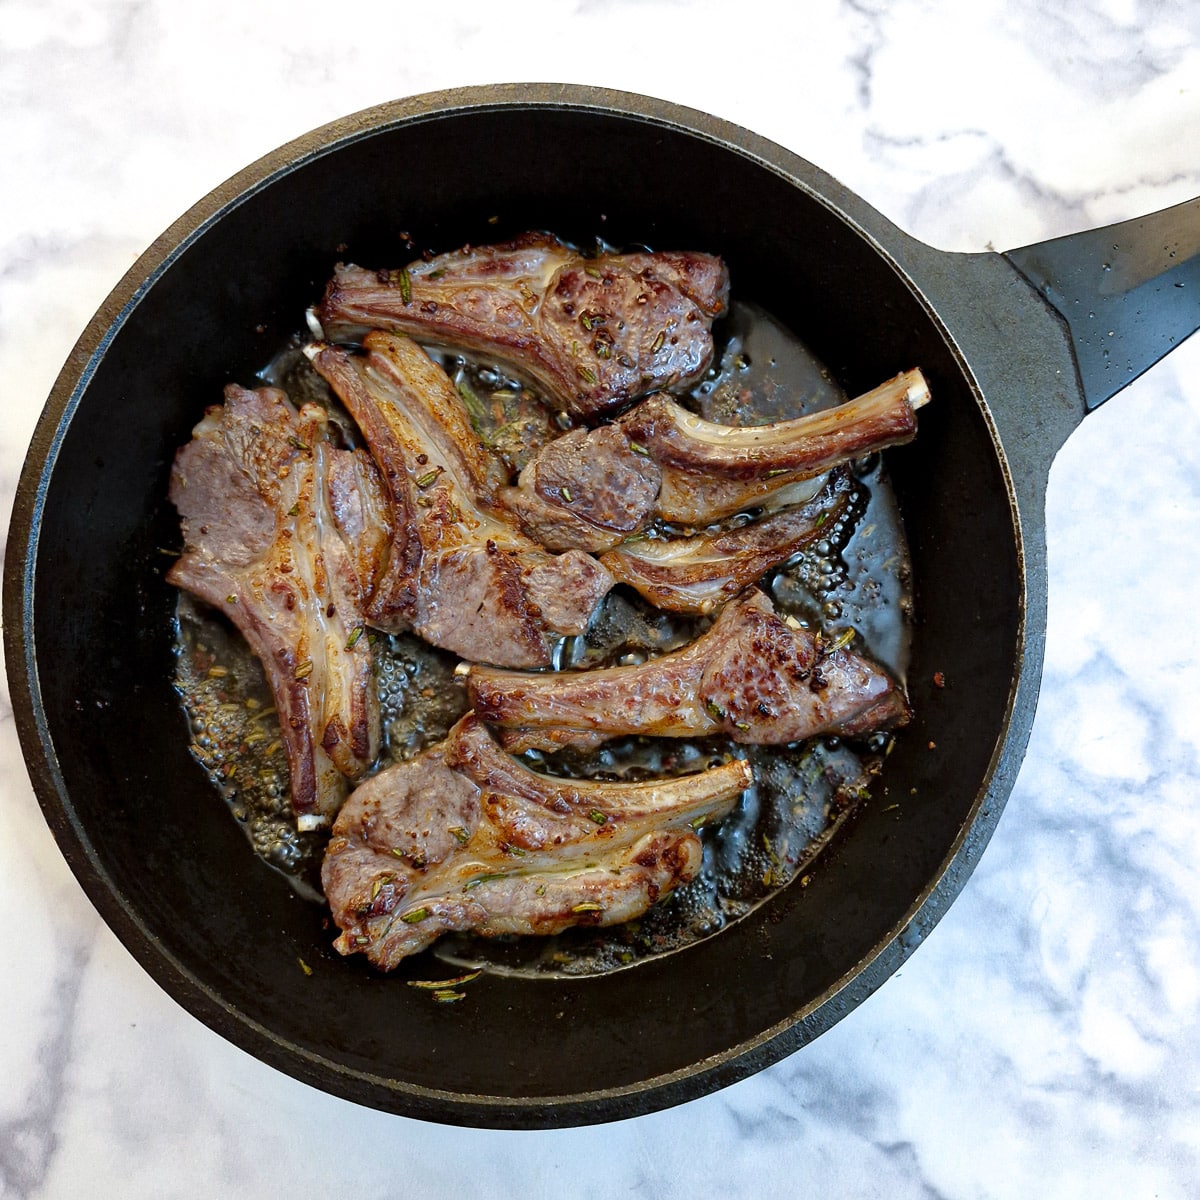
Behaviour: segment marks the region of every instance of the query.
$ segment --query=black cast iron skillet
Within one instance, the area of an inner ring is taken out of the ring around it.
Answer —
[[[587,1123],[635,1115],[701,1095],[772,1063],[828,1028],[897,969],[957,895],[995,826],[1027,744],[1042,660],[1045,601],[1043,494],[1052,455],[1083,416],[1200,325],[1200,201],[1116,227],[1003,254],[946,254],[917,243],[809,163],[740,128],[654,100],[594,89],[537,85],[468,89],[389,104],[333,124],[266,157],[200,202],[151,247],[109,297],[70,356],[39,423],[21,480],[5,568],[6,650],[20,736],[35,789],[64,854],[100,913],[157,982],[201,1020],[254,1055],[317,1087],[381,1109],[454,1123],[522,1127]],[[597,979],[536,982],[480,977],[462,1003],[441,1008],[403,982],[430,972],[426,963],[385,978],[333,954],[323,912],[256,860],[189,754],[184,719],[171,686],[173,592],[162,580],[179,527],[165,496],[171,456],[228,380],[248,382],[280,340],[296,328],[339,257],[381,266],[403,261],[402,231],[431,249],[495,240],[531,227],[572,239],[711,250],[726,257],[738,296],[755,300],[796,329],[852,395],[913,364],[927,372],[934,396],[914,444],[890,455],[913,555],[918,614],[909,687],[916,718],[887,763],[886,784],[901,806],[867,805],[821,860],[808,888],[787,890],[733,928],[686,951]]]

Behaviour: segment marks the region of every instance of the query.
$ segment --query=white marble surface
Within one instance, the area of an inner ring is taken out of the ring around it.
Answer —
[[[1200,542],[1200,337],[1089,418],[1058,457],[1049,492],[1050,612],[1045,684],[1026,762],[997,834],[965,892],[925,945],[881,991],[811,1047],[752,1079],[681,1108],[608,1127],[526,1134],[442,1128],[364,1110],[290,1080],[221,1040],[167,999],[100,922],[57,852],[26,779],[5,695],[0,726],[0,1197],[606,1196],[1183,1197],[1200,1195],[1200,648],[1195,548]],[[583,0],[567,3],[318,6],[299,2],[172,4],[162,0],[0,0],[0,505],[5,523],[26,441],[56,372],[93,310],[139,252],[196,198],[262,152],[329,119],[386,99],[444,86],[528,78],[606,84],[705,108],[771,137],[829,170],[912,233],[946,249],[1002,248],[1151,210],[1200,193],[1200,7],[1191,0],[843,0],[787,5],[757,0]]]

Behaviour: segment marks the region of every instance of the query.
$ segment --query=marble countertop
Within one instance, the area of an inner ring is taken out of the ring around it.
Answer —
[[[1044,684],[1026,761],[996,834],[963,894],[924,945],[880,991],[814,1044],[753,1078],[682,1107],[605,1127],[532,1133],[461,1130],[384,1115],[309,1089],[226,1043],[165,996],[100,921],[57,851],[26,779],[6,691],[0,703],[0,1070],[0,1197],[543,1196],[837,1195],[940,1198],[1192,1197],[1200,1190],[1200,647],[1194,550],[1200,542],[1200,338],[1192,340],[1090,417],[1057,456],[1048,490],[1049,622]],[[257,156],[323,122],[389,98],[469,83],[551,78],[644,92],[716,113],[766,135],[823,167],[912,234],[944,249],[1005,248],[1147,212],[1200,194],[1200,8],[1188,0],[1092,0],[1067,6],[1043,0],[823,0],[790,6],[756,0],[585,0],[497,5],[468,0],[429,9],[364,1],[331,21],[325,7],[300,3],[178,5],[156,0],[0,0],[0,389],[0,506],[5,524],[27,440],[57,371],[95,308],[143,249],[193,201]]]

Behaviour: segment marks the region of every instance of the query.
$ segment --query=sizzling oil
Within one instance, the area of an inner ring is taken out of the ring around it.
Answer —
[[[574,929],[552,938],[483,939],[464,934],[442,939],[431,952],[456,965],[525,976],[580,976],[618,969],[679,949],[718,932],[788,885],[805,886],[821,850],[855,806],[867,799],[886,755],[887,735],[852,743],[831,737],[791,747],[735,747],[723,739],[665,740],[627,737],[590,754],[526,755],[529,765],[551,774],[624,781],[689,773],[734,756],[747,757],[756,779],[729,817],[701,831],[705,858],[700,875],[635,921],[607,929]],[[297,833],[289,812],[287,766],[269,693],[259,663],[224,619],[185,596],[179,601],[177,685],[192,727],[192,749],[263,862],[284,873],[303,894],[319,901],[319,864],[328,833]],[[898,507],[879,455],[853,465],[857,488],[846,511],[821,540],[761,581],[780,611],[830,639],[853,632],[852,648],[865,652],[904,681],[910,638],[911,596],[909,559]],[[793,334],[758,307],[735,301],[720,336],[718,361],[689,397],[693,409],[709,419],[750,425],[824,409],[847,399],[815,357]],[[411,757],[442,738],[468,705],[455,658],[411,637],[372,634],[384,742],[376,770]],[[515,471],[570,421],[543,408],[530,390],[488,365],[444,353],[438,356],[454,381],[483,440]],[[662,613],[620,587],[606,598],[586,635],[563,640],[555,665],[572,668],[639,662],[683,645],[707,627],[709,620]],[[261,379],[285,388],[294,399],[336,405],[294,340],[263,370]],[[352,421],[337,413],[347,444],[357,439]]]

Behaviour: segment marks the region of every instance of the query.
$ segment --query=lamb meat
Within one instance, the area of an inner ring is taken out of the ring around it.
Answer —
[[[832,474],[822,491],[806,504],[772,513],[759,520],[727,530],[707,531],[691,537],[629,540],[599,557],[616,580],[631,586],[655,607],[670,611],[705,615],[711,613],[775,567],[792,557],[832,528],[846,508],[854,489],[849,473],[839,468]]]
[[[365,612],[370,623],[388,631],[412,630],[432,644],[471,660],[517,667],[549,666],[555,645],[562,636],[584,632],[599,601],[614,582],[606,569],[580,550],[550,555],[520,532],[510,514],[494,503],[499,468],[474,435],[464,404],[446,374],[410,339],[374,331],[366,336],[362,355],[333,346],[310,346],[308,356],[354,417],[381,471],[392,534]]]
[[[365,578],[355,549],[357,524],[386,529],[386,516],[371,508],[380,488],[369,457],[332,444],[326,411],[313,403],[296,410],[284,393],[271,387],[252,391],[230,384],[223,405],[210,407],[175,460],[168,493],[181,515],[186,550],[169,571],[167,581],[194,594],[230,618],[261,662],[274,698],[289,763],[292,805],[301,829],[328,823],[347,792],[346,780],[361,777],[377,755],[380,721],[368,638],[363,635]]]
[[[340,934],[333,945],[341,954],[364,953],[373,965],[387,971],[449,931],[472,931],[481,935],[553,934],[573,925],[609,925],[633,919],[677,886],[693,878],[701,866],[701,846],[694,827],[724,816],[753,779],[749,764],[736,759],[692,776],[638,783],[576,781],[536,774],[502,751],[479,720],[469,713],[438,746],[376,775],[354,791],[338,817],[322,868],[322,883]]]
[[[540,675],[473,667],[467,677],[468,695],[478,717],[503,728],[502,741],[508,750],[590,748],[610,738],[635,734],[663,737],[691,737],[721,734],[744,744],[786,744],[825,734],[855,736],[905,723],[910,713],[900,686],[881,668],[836,642],[825,644],[820,636],[778,615],[764,593],[752,588],[723,608],[710,628],[688,646],[638,665]]]
[[[374,328],[406,333],[428,343],[464,348],[507,366],[543,391],[548,401],[579,417],[595,418],[659,389],[685,390],[702,377],[713,359],[712,320],[727,311],[729,275],[720,259],[702,253],[607,253],[587,258],[552,236],[529,232],[505,244],[461,250],[413,263],[401,270],[372,271],[353,265],[338,265],[316,314],[328,339],[344,340]]]
[[[516,486],[503,489],[500,498],[530,536],[549,550],[582,549],[593,553],[608,550],[644,530],[652,518],[662,482],[662,471],[639,447],[634,447],[620,425],[608,424],[591,430],[575,429],[546,444],[522,470]]]
[[[843,405],[794,419],[760,426],[726,426],[704,420],[663,395],[652,396],[609,425],[590,431],[576,430],[548,444],[523,468],[516,487],[505,489],[501,497],[531,536],[550,549],[608,550],[643,531],[655,517],[685,526],[704,527],[745,509],[769,503],[798,481],[822,475],[838,464],[912,439],[916,432],[916,410],[929,400],[928,388],[921,373],[914,369]]]

